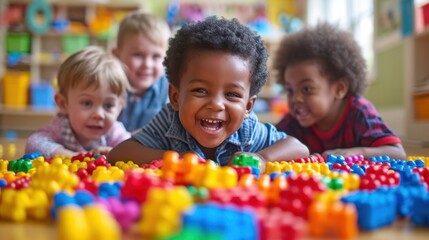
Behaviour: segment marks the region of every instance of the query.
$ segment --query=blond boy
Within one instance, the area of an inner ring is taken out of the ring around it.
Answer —
[[[72,55],[60,66],[58,74],[58,91],[55,96],[55,101],[58,107],[59,111],[50,124],[40,129],[29,137],[26,144],[26,152],[38,151],[46,157],[52,157],[58,155],[72,156],[80,152],[92,151],[96,153],[107,154],[113,146],[130,137],[130,133],[126,131],[122,123],[118,122],[117,118],[124,105],[126,91],[129,85],[122,64],[112,55],[108,54],[99,47],[90,46]]]
[[[168,40],[170,36],[170,30],[166,22],[160,18],[146,13],[138,12],[133,12],[125,17],[120,24],[117,40],[117,47],[113,50],[113,54],[119,58],[127,67],[127,74],[132,90],[127,93],[127,103],[119,118],[128,131],[132,132],[136,131],[148,123],[161,109],[168,101],[168,82],[164,74],[164,68],[162,64],[168,45]]]

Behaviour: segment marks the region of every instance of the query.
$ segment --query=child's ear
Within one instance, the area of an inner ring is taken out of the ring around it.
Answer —
[[[348,84],[345,80],[341,79],[335,83],[336,87],[335,91],[336,89],[335,95],[336,99],[343,99],[347,94],[349,89],[349,85]]]
[[[169,95],[170,103],[174,111],[179,111],[179,103],[178,105],[179,99],[179,89],[174,86],[171,84],[169,84]]]
[[[115,57],[119,58],[120,53],[118,48],[113,48],[111,52],[112,52],[112,53]]]
[[[256,96],[255,94],[254,96],[250,97],[248,102],[246,106],[246,109],[245,118],[248,118],[250,114],[250,113],[252,110],[257,97]]]
[[[56,93],[54,98],[57,106],[58,106],[60,114],[67,115],[67,101],[66,97],[62,94],[58,93]]]

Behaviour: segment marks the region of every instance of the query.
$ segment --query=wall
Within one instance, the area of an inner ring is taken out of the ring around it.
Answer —
[[[154,1],[148,1],[145,4],[146,9],[150,12],[155,14],[159,16],[164,16],[168,3],[172,0],[158,0]],[[233,2],[240,3],[264,3],[267,1],[265,0],[234,0]],[[179,2],[194,3],[198,3],[211,2],[213,1],[207,0],[179,0]],[[216,0],[216,3],[228,3],[232,2],[231,0]]]
[[[404,41],[400,35],[398,26],[388,29],[380,23],[380,19],[382,19],[383,9],[382,3],[388,1],[375,1],[374,5],[375,37],[375,57],[376,67],[375,75],[369,86],[365,95],[374,105],[389,127],[399,135],[404,137],[406,128],[405,107],[406,98],[405,87],[405,48]]]

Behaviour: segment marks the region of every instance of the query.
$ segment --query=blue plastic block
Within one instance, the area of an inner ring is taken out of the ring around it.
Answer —
[[[414,202],[412,209],[410,218],[412,223],[418,226],[420,226],[429,227],[429,207],[428,209],[429,203],[429,193],[425,192],[424,194],[419,195],[415,197]]]
[[[397,201],[397,215],[400,217],[408,217],[412,214],[411,213],[414,203],[414,199],[417,197],[422,195],[426,193],[426,187],[422,185],[418,184],[420,185],[410,186],[400,186],[396,189],[395,193]]]
[[[384,226],[390,225],[395,222],[396,216],[396,209],[397,203],[395,195],[394,189],[380,188],[377,190],[372,192],[364,191],[358,191],[351,194],[342,198],[342,201],[346,203],[350,203],[355,205],[358,212],[358,224],[361,229],[366,230],[374,230]]]
[[[213,203],[211,203],[204,205],[195,205],[193,209],[183,214],[182,221],[183,228],[191,229],[195,229],[201,233],[204,237],[213,235],[222,237],[220,239],[233,240],[257,239],[259,235],[258,230],[258,226],[255,214],[252,212],[247,210],[243,210],[233,206],[224,206]]]

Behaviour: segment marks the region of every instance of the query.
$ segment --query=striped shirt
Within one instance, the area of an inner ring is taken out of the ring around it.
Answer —
[[[360,96],[348,98],[346,107],[340,119],[332,129],[326,132],[321,131],[316,124],[306,128],[301,127],[297,120],[288,114],[275,126],[280,130],[284,131],[288,134],[295,137],[308,147],[311,153],[322,153],[327,150],[339,148],[366,147],[376,147],[386,145],[391,145],[401,143],[400,139],[390,130],[379,115],[375,108],[370,101]]]
[[[122,122],[128,131],[133,132],[139,129],[148,123],[162,108],[168,101],[168,82],[167,78],[163,75],[160,79],[155,82],[145,93],[142,97],[137,97],[134,93],[130,92],[127,93],[127,100],[126,104],[119,117],[118,120]]]
[[[180,122],[178,112],[174,111],[168,103],[150,123],[141,129],[138,133],[133,136],[137,141],[149,148],[164,150],[172,150],[178,152],[186,152],[191,151],[195,152],[205,159],[208,159],[198,145],[196,141],[184,128]],[[235,152],[258,152],[280,140],[288,136],[284,133],[276,130],[274,126],[268,123],[262,123],[258,122],[257,116],[252,112],[249,117],[244,120],[240,128],[229,137],[220,145],[216,148],[215,155],[216,159],[212,159],[222,166],[227,164]]]

